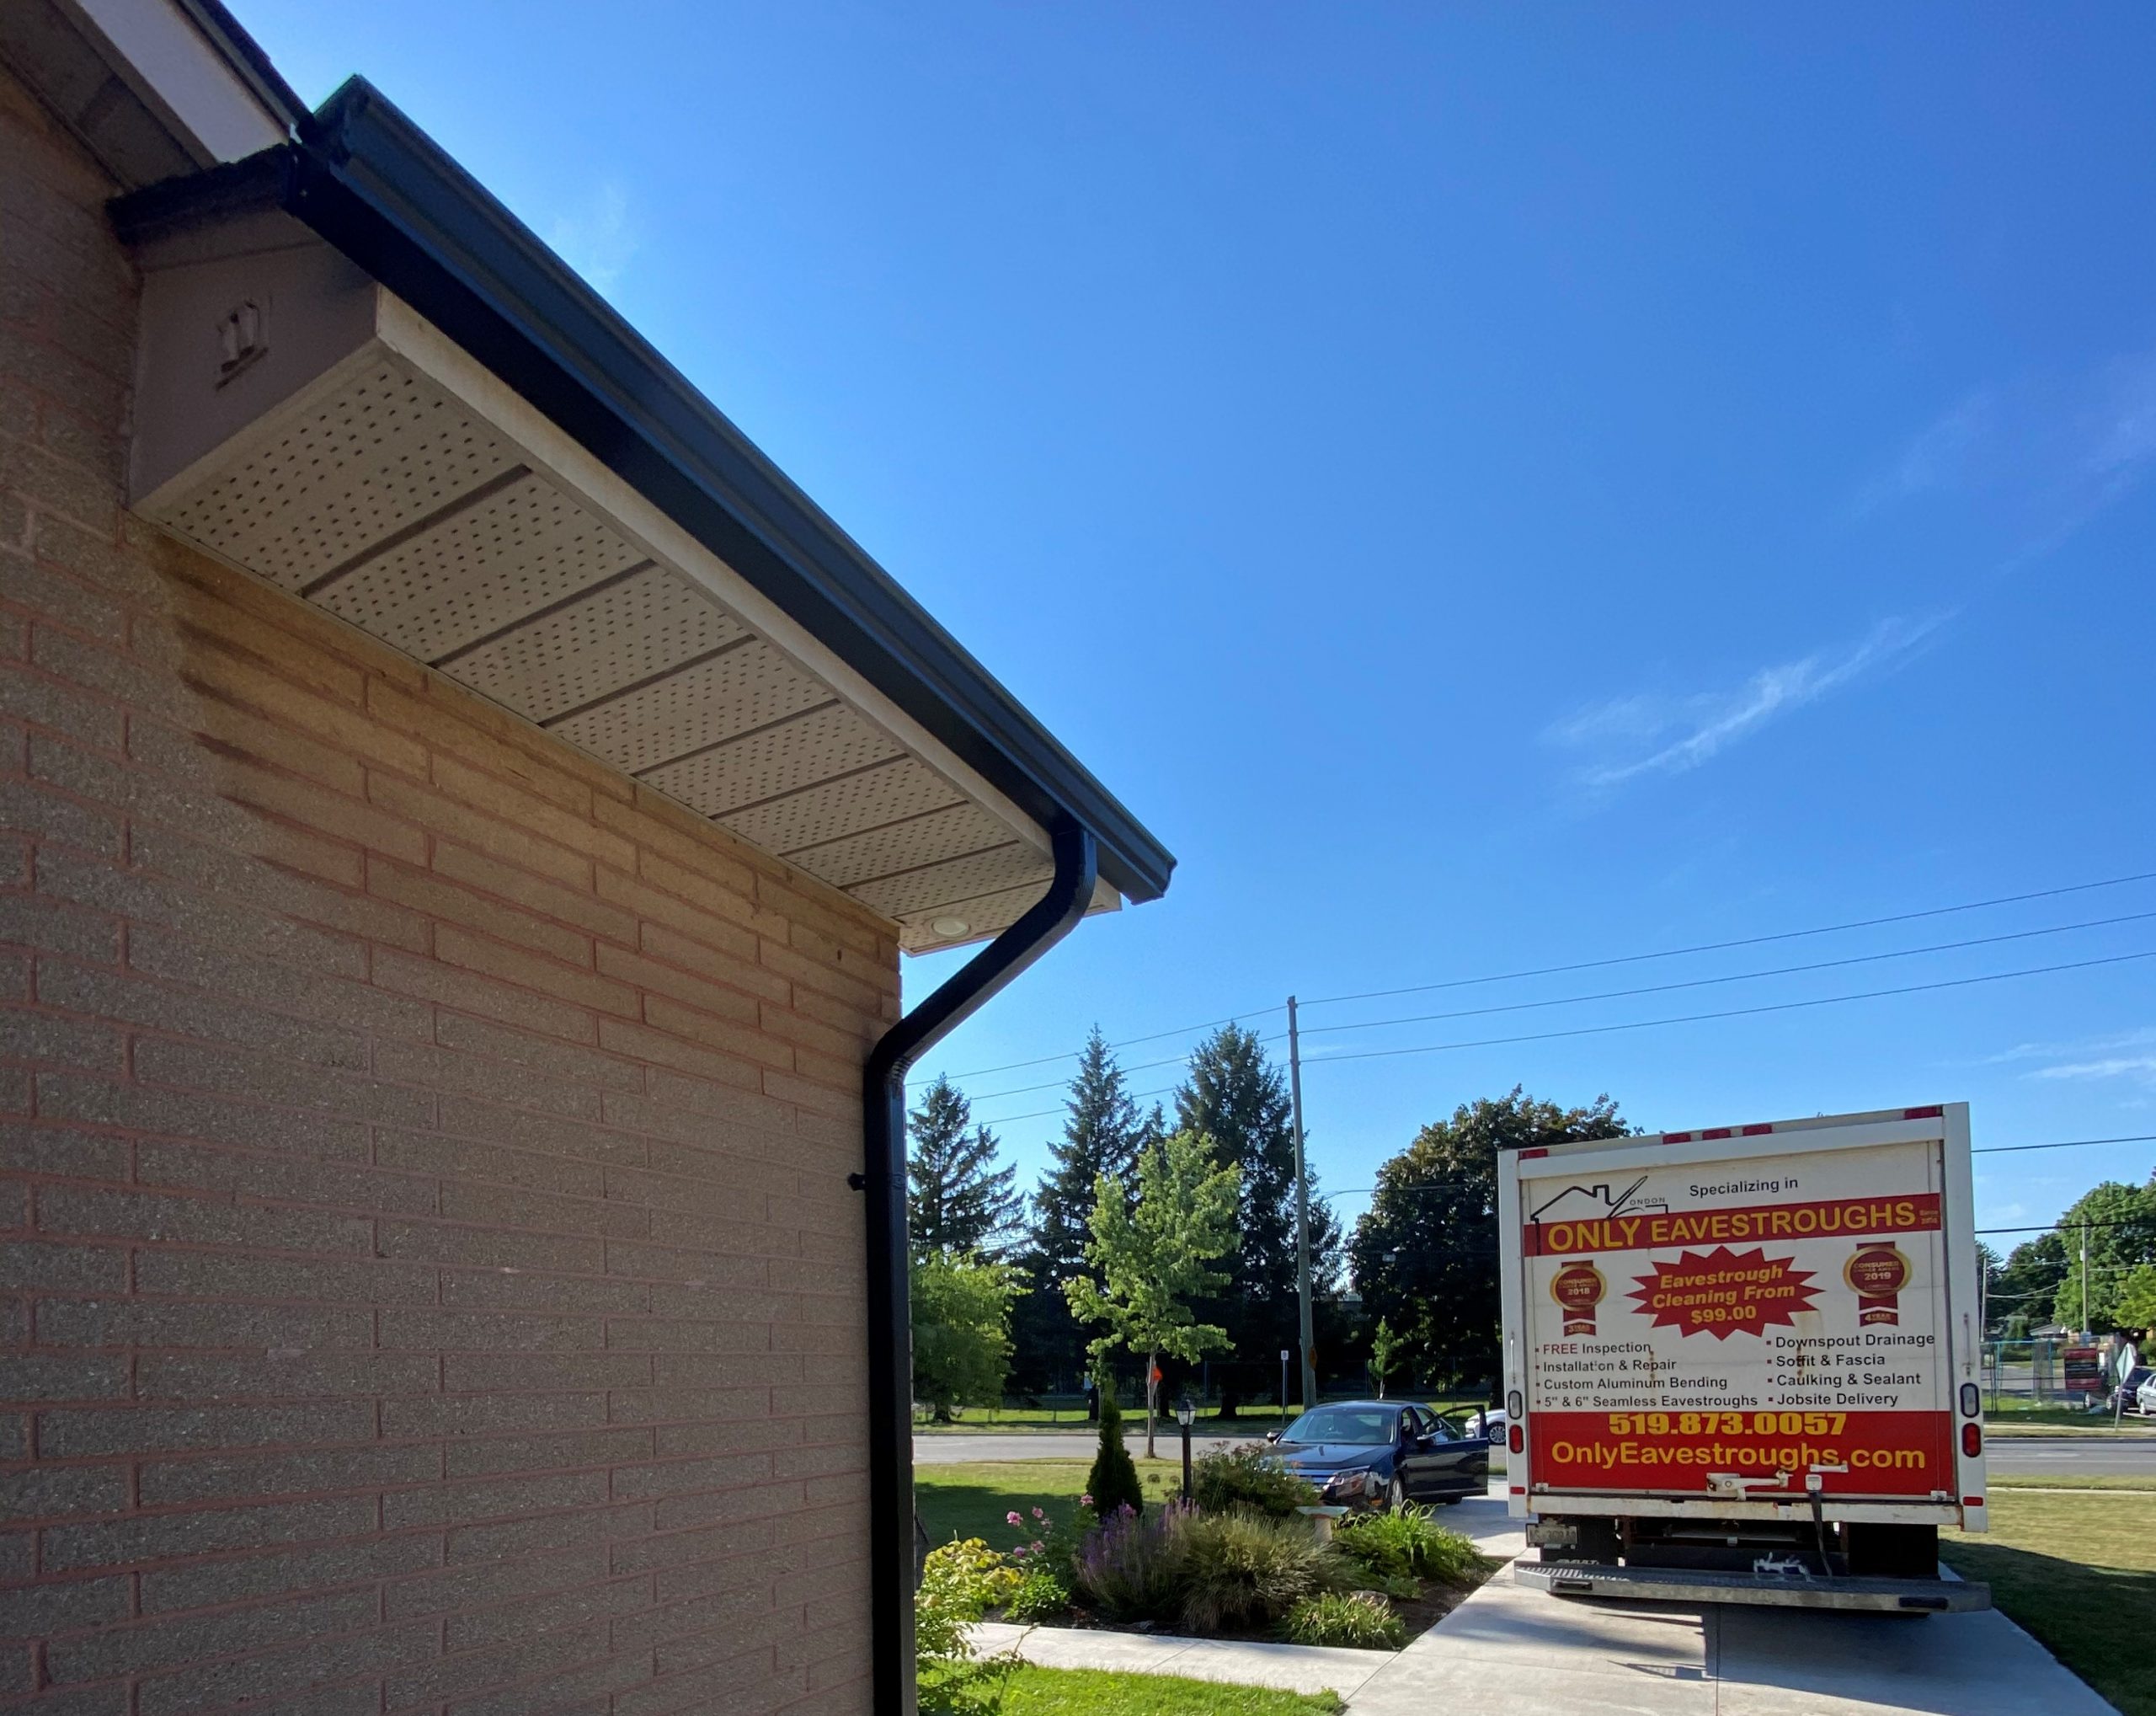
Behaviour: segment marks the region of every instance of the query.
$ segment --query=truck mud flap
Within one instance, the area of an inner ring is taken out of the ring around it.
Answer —
[[[1615,1598],[1689,1603],[1735,1603],[1913,1614],[1978,1611],[1992,1606],[1988,1585],[1950,1579],[1917,1580],[1848,1577],[1767,1577],[1737,1572],[1521,1561],[1514,1563],[1515,1582],[1561,1596]]]

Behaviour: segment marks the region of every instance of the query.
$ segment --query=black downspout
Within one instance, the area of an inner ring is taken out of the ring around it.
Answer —
[[[863,1077],[864,1172],[853,1181],[867,1195],[872,1636],[872,1708],[880,1716],[915,1716],[913,1596],[915,1568],[910,1314],[905,1145],[905,1077],[914,1061],[1028,967],[1074,927],[1091,904],[1097,872],[1097,843],[1090,831],[1070,826],[1054,836],[1054,874],[1045,896],[882,1036],[869,1053]]]

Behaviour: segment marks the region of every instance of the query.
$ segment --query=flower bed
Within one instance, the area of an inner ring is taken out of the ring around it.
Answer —
[[[976,1537],[931,1552],[924,1594],[932,1586],[976,1620],[992,1616],[1027,1624],[1109,1628],[1203,1637],[1398,1649],[1460,1601],[1491,1569],[1466,1538],[1437,1524],[1428,1508],[1351,1516],[1326,1540],[1305,1513],[1315,1495],[1262,1451],[1242,1450],[1201,1461],[1194,1504],[1169,1502],[1097,1517],[1089,1495],[1062,1515],[1038,1505],[1006,1516],[1017,1541],[1002,1551]]]

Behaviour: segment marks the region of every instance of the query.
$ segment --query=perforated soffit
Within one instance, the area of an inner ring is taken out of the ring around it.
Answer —
[[[1047,857],[676,569],[655,562],[555,484],[499,432],[387,348],[376,347],[325,396],[305,404],[251,448],[156,505],[157,521],[349,622],[898,922],[906,948],[917,952],[1002,928],[1041,894],[1051,871]]]

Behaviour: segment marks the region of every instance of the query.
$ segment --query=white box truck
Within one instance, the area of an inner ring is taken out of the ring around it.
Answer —
[[[1500,1153],[1498,1173],[1508,1504],[1541,1558],[1518,1563],[1515,1577],[1561,1596],[1614,1596],[1927,1612],[1989,1606],[1988,1588],[1939,1576],[1938,1528],[1986,1528],[1978,1290],[1967,1104],[1944,1105],[1579,1142]]]

